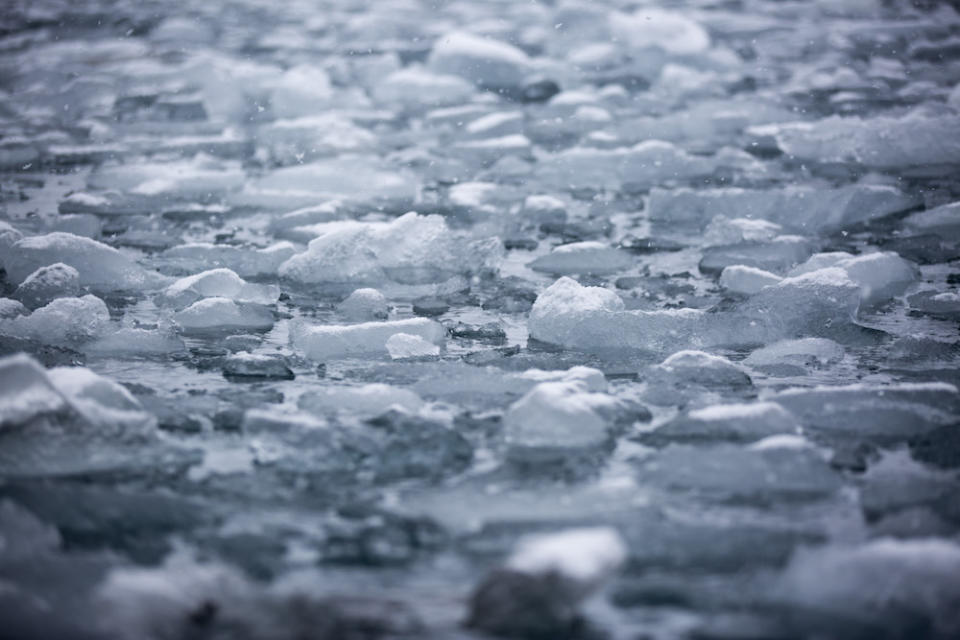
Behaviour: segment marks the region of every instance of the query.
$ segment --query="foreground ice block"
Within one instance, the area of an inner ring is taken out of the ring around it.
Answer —
[[[164,283],[165,278],[140,266],[130,258],[117,250],[95,240],[63,232],[55,232],[44,235],[27,237],[16,242],[0,259],[10,279],[21,284],[28,276],[40,268],[60,262],[75,269],[79,273],[78,285],[84,287],[89,287],[96,290],[137,290],[156,287]]]
[[[784,604],[811,612],[806,620],[810,625],[820,621],[832,634],[838,628],[831,625],[843,620],[851,636],[911,637],[918,634],[928,637],[947,638],[960,636],[960,615],[956,606],[960,599],[960,548],[955,541],[931,539],[898,540],[886,538],[867,542],[857,546],[838,545],[798,550],[780,578],[773,596]],[[923,623],[922,632],[917,631],[917,622]],[[814,627],[810,635],[819,635]]]
[[[893,252],[875,252],[856,256],[842,252],[815,254],[807,262],[796,267],[787,275],[796,276],[827,267],[842,269],[852,281],[859,285],[861,292],[861,302],[865,305],[874,305],[883,302],[904,292],[908,286],[919,279],[919,272],[914,265]]]
[[[32,310],[47,304],[58,297],[75,297],[80,291],[80,276],[78,271],[70,266],[59,262],[38,269],[32,273],[18,286],[13,295]]]
[[[316,326],[302,325],[291,328],[291,344],[295,351],[312,360],[322,362],[328,359],[348,357],[361,355],[372,356],[388,354],[386,343],[395,334],[403,333],[417,336],[435,345],[442,346],[445,340],[446,331],[438,322],[425,318],[410,319],[382,322],[372,322],[350,325],[320,325]]]
[[[144,410],[141,405],[126,388],[83,367],[57,367],[47,372],[50,380],[67,398],[73,407],[92,425],[101,430],[110,430],[123,435],[145,434],[150,432],[156,423],[155,418]]]
[[[781,277],[762,269],[744,265],[732,265],[724,268],[720,275],[719,284],[728,292],[741,295],[751,295],[758,292],[766,286],[775,285],[780,281]]]
[[[667,423],[652,433],[652,439],[656,441],[694,442],[722,441],[753,442],[773,435],[798,433],[801,426],[795,417],[778,404],[771,402],[758,402],[746,404],[715,405],[694,410]]]
[[[386,340],[385,346],[391,358],[396,359],[417,358],[438,356],[440,353],[440,347],[427,340],[420,336],[406,333],[395,333]]]
[[[361,321],[378,320],[385,320],[388,314],[388,305],[385,296],[377,290],[372,288],[361,288],[355,290],[337,306],[337,311],[349,320]]]
[[[0,432],[18,426],[25,425],[38,418],[50,417],[69,412],[70,406],[63,394],[50,380],[47,373],[37,361],[25,354],[18,354],[0,359]]]

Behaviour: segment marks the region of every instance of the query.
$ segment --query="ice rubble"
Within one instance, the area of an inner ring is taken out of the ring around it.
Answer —
[[[391,359],[397,359],[416,358],[438,356],[440,353],[440,347],[418,335],[403,333],[395,333],[386,340],[385,346]]]
[[[30,274],[14,291],[13,296],[29,308],[34,309],[44,306],[56,298],[61,297],[75,297],[80,291],[80,279],[79,272],[71,266],[60,263],[57,263],[42,267]]]
[[[133,260],[119,251],[95,240],[63,232],[54,232],[49,234],[27,237],[15,242],[0,258],[8,275],[15,283],[23,283],[29,276],[40,268],[59,263],[72,267],[79,273],[78,286],[99,290],[115,290],[120,289],[137,290],[159,286],[165,281],[163,277],[140,266]]]

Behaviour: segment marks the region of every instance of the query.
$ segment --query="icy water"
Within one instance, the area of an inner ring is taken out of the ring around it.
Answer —
[[[124,2],[6,1],[0,13],[0,638],[28,639],[678,638],[960,638],[960,179],[960,13],[951,2],[696,0],[687,2],[315,1]]]

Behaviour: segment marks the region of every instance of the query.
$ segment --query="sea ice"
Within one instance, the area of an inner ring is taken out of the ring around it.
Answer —
[[[363,355],[371,356],[388,354],[386,343],[391,336],[400,333],[415,335],[435,345],[443,345],[446,333],[441,324],[426,318],[409,319],[384,322],[372,322],[350,325],[320,325],[316,326],[302,325],[291,328],[291,344],[293,348],[311,360],[322,362],[331,359]]]
[[[100,290],[139,290],[163,285],[164,278],[158,274],[142,268],[132,259],[115,249],[92,239],[61,232],[54,232],[49,234],[23,238],[14,244],[0,259],[10,279],[21,284],[30,274],[43,267],[58,263],[68,265],[79,273],[78,286]]]
[[[337,311],[347,319],[357,321],[386,320],[388,313],[388,306],[386,297],[376,289],[368,288],[361,288],[355,290],[337,306]]]
[[[62,263],[57,263],[40,268],[31,274],[18,286],[13,295],[31,310],[44,306],[56,298],[61,297],[75,297],[80,291],[79,281],[80,277],[76,269]]]
[[[268,330],[274,325],[274,314],[270,309],[259,304],[239,303],[225,297],[210,297],[201,299],[173,314],[173,319],[185,334],[193,334],[230,333]]]
[[[421,357],[434,357],[440,355],[440,347],[418,335],[403,333],[395,333],[386,340],[385,346],[387,351],[392,359],[420,358]]]
[[[459,76],[472,83],[481,87],[491,89],[506,89],[520,86],[533,69],[531,61],[523,51],[507,43],[461,31],[441,35],[437,40],[428,60],[428,67],[438,73]]]
[[[844,356],[844,348],[839,344],[829,339],[813,337],[779,341],[752,351],[743,362],[747,366],[775,375],[804,375],[808,369],[822,367],[839,362]]]
[[[423,407],[424,401],[414,391],[379,383],[374,383],[355,387],[347,386],[331,386],[305,393],[298,401],[298,408],[319,415],[333,414],[343,412],[372,417],[386,412],[392,408],[398,408],[410,413],[415,413]]]
[[[388,223],[358,223],[339,227],[311,241],[306,251],[290,258],[279,268],[279,275],[301,284],[382,282],[386,280],[406,284],[420,284],[441,282],[455,275],[496,266],[500,249],[487,240],[473,242],[451,231],[441,216],[423,216],[410,212]]]
[[[627,254],[600,242],[586,241],[557,246],[551,253],[536,259],[527,266],[534,270],[558,275],[569,274],[601,274],[614,273],[628,268],[633,265],[633,259]]]
[[[121,435],[149,434],[156,425],[156,419],[144,410],[142,406],[126,388],[83,367],[58,367],[48,371],[49,379],[65,396],[73,408],[92,425],[101,430],[109,430]]]
[[[653,439],[658,441],[685,442],[701,442],[726,440],[741,442],[754,442],[773,435],[798,433],[801,427],[799,422],[781,406],[772,402],[758,402],[747,404],[715,405],[694,410],[665,424],[650,434]]]
[[[95,296],[89,294],[80,298],[72,297],[58,298],[28,315],[0,321],[0,334],[33,339],[45,344],[62,345],[73,345],[101,337],[108,333],[110,326],[109,312],[104,302]]]
[[[412,66],[393,72],[374,88],[373,95],[379,102],[392,106],[399,105],[411,111],[421,110],[465,102],[474,92],[474,86],[457,75],[433,73],[419,66]]]
[[[207,243],[189,243],[170,248],[159,256],[160,263],[172,266],[178,273],[195,273],[212,268],[225,268],[234,271],[241,277],[275,276],[280,265],[296,253],[295,247],[289,242],[280,242],[262,249],[238,247],[231,245],[218,245]]]
[[[828,267],[842,269],[852,281],[861,288],[861,303],[866,306],[881,303],[904,292],[907,287],[918,279],[918,271],[916,267],[893,252],[882,252],[868,253],[858,256],[840,252],[813,255],[807,262],[796,267],[787,275],[796,276]]]
[[[158,296],[157,300],[176,309],[182,309],[203,298],[215,297],[226,298],[238,303],[249,303],[269,306],[275,304],[281,292],[276,285],[261,285],[246,282],[233,271],[226,268],[217,268],[180,279],[168,287]]]
[[[679,383],[691,383],[703,386],[725,386],[729,387],[748,386],[752,384],[749,372],[743,367],[736,364],[725,358],[701,351],[685,350],[673,354],[660,363],[659,368],[676,378]]]
[[[777,284],[781,279],[781,277],[762,269],[744,265],[732,265],[724,268],[719,279],[720,286],[731,293],[748,296],[756,293],[765,287]]]
[[[31,357],[22,353],[0,359],[0,431],[27,424],[39,418],[48,417],[69,413],[70,405],[60,390],[52,383],[43,367]]]

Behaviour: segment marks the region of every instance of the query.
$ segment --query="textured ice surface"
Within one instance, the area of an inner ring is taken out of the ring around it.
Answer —
[[[960,338],[960,16],[956,2],[706,0],[509,2],[504,0],[342,2],[30,0],[3,4],[0,56],[0,635],[16,638],[339,640],[346,638],[611,638],[950,638],[957,637],[956,542],[960,533]]]

